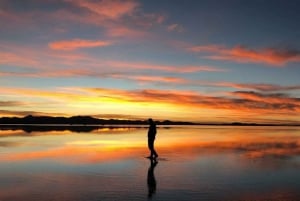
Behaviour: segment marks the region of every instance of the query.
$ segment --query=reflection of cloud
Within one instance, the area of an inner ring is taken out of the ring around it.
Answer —
[[[299,191],[295,191],[289,188],[283,187],[279,187],[281,188],[276,188],[276,190],[273,189],[269,189],[267,190],[264,188],[258,190],[254,193],[250,192],[244,192],[236,198],[233,200],[248,200],[263,201],[270,200],[279,201],[288,200],[292,200],[294,201],[299,200],[299,195],[300,197]]]
[[[24,143],[19,142],[15,142],[5,141],[0,141],[0,147],[14,147],[22,145]]]
[[[226,138],[219,140],[202,141],[198,139],[191,138],[163,141],[158,141],[157,148],[160,153],[173,155],[176,149],[180,154],[189,157],[198,157],[204,154],[238,153],[247,159],[264,158],[268,158],[287,159],[300,156],[300,143],[299,139],[291,137],[278,137],[275,139],[261,136],[251,137],[245,137],[241,136],[237,139],[233,138]],[[49,159],[61,160],[66,162],[85,163],[97,163],[105,161],[111,161],[129,158],[145,154],[146,150],[146,143],[142,141],[132,141],[129,143],[125,140],[117,140],[89,140],[88,141],[80,140],[69,142],[61,147],[47,150],[33,151],[26,151],[22,153],[9,153],[0,157],[0,161],[15,161]]]
[[[86,144],[81,143],[81,145],[68,145],[60,148],[54,149],[37,151],[18,153],[11,153],[4,156],[0,156],[0,160],[9,161],[39,160],[42,159],[54,159],[63,161],[67,162],[84,163],[97,163],[107,161],[113,161],[122,159],[126,158],[135,157],[131,155],[137,151],[142,155],[145,151],[144,148],[137,148],[131,147],[127,144],[129,143],[118,145],[114,142],[107,142],[109,143],[103,142],[94,142],[96,143],[90,142],[91,143],[86,142]]]
[[[73,50],[81,48],[89,48],[100,47],[104,47],[112,44],[108,41],[92,40],[74,39],[73,40],[63,41],[57,41],[49,43],[49,47],[52,49],[59,50]]]
[[[281,138],[277,140],[272,140],[265,138],[259,138],[250,140],[248,139],[231,140],[212,142],[198,142],[192,141],[187,143],[185,142],[177,142],[171,145],[169,145],[190,156],[195,156],[205,154],[215,154],[228,152],[239,153],[244,157],[248,159],[270,158],[287,159],[300,156],[300,141],[298,140]],[[167,145],[159,147],[159,149],[168,152],[172,149]]]
[[[242,144],[236,143],[228,144],[223,146],[219,146],[220,149],[236,151],[243,153],[244,153],[247,158],[263,158],[270,157],[283,158],[287,158],[300,155],[300,146],[298,141],[269,141],[271,142],[265,141],[267,142],[261,141],[263,142],[258,142],[240,143]]]
[[[195,46],[188,48],[189,51],[196,52],[212,53],[213,54],[206,57],[215,60],[227,60],[239,62],[263,63],[279,66],[285,65],[286,63],[293,62],[300,62],[300,51],[291,49],[275,48],[271,48],[256,50],[245,47],[240,45],[232,48],[228,48],[218,45],[208,45],[206,46]]]
[[[119,160],[136,156],[137,154],[141,155],[145,154],[145,144],[133,144],[129,145],[128,142],[116,141],[103,141],[100,140],[96,141],[75,141],[63,147],[55,149],[18,153],[11,153],[1,157],[0,160],[5,161],[36,160],[48,158],[49,159],[53,159],[79,163],[97,163],[105,161],[110,161]],[[228,152],[237,152],[248,158],[271,158],[286,159],[300,155],[300,144],[296,141],[291,141],[281,142],[277,141],[247,142],[237,141],[227,142],[223,142],[214,142],[206,143],[200,142],[178,143],[162,144],[160,143],[158,148],[160,152],[165,153],[170,152],[170,150],[180,150],[180,153],[189,156],[208,154],[214,154]],[[5,144],[0,144],[0,146],[16,146],[15,144],[3,143]]]

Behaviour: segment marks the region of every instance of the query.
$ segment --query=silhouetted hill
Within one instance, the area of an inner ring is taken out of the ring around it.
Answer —
[[[89,116],[82,116],[62,117],[40,116],[35,116],[29,115],[21,118],[19,117],[4,117],[0,118],[0,127],[3,127],[5,125],[33,125],[37,126],[38,125],[43,126],[52,125],[56,125],[57,128],[59,128],[58,125],[60,125],[62,129],[67,126],[74,125],[88,126],[95,125],[101,126],[106,125],[148,125],[148,120],[131,120],[109,119],[100,119]],[[245,123],[241,122],[225,123],[198,123],[179,121],[175,121],[166,120],[162,121],[155,121],[157,125],[204,125],[227,126],[300,126],[300,124],[279,124]],[[88,129],[88,128],[78,128],[73,129]],[[40,129],[46,129],[45,127]],[[90,128],[91,130],[95,128]]]
[[[38,125],[49,125],[53,124],[60,125],[147,125],[149,121],[145,120],[131,120],[109,119],[100,119],[89,116],[83,116],[61,117],[39,116],[35,116],[29,115],[27,116],[22,118],[16,117],[4,117],[0,118],[0,124],[12,124],[17,125],[15,124],[24,125],[29,125],[33,124]],[[183,122],[175,121],[177,122],[166,120],[164,121],[156,121],[157,124],[162,125],[194,125],[194,123],[188,122]]]

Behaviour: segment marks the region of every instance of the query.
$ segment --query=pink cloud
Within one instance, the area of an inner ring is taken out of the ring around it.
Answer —
[[[38,62],[35,58],[29,57],[12,52],[6,51],[0,51],[0,58],[1,56],[0,64],[13,64],[19,66],[36,66]],[[28,55],[28,54],[29,53],[25,54]]]
[[[109,37],[130,37],[135,38],[142,37],[147,35],[147,32],[144,31],[131,28],[121,25],[106,25],[106,35]]]
[[[144,75],[130,76],[122,75],[118,74],[120,75],[112,75],[112,78],[116,78],[132,80],[142,83],[155,82],[167,83],[180,84],[185,84],[189,82],[188,80],[181,78],[177,77],[173,77],[153,76]]]
[[[51,50],[52,49],[35,48],[28,46],[25,47],[11,43],[7,44],[0,44],[2,51],[0,51],[0,58],[1,56],[0,64],[15,66],[13,70],[7,69],[6,71],[2,70],[0,76],[32,77],[63,77],[78,76],[109,77],[115,74],[114,72],[125,75],[133,71],[138,72],[138,71],[153,70],[157,72],[185,73],[206,72],[224,72],[224,69],[212,66],[186,66],[164,65],[153,63],[138,62],[109,60],[92,56],[87,54],[69,51],[59,52]],[[102,45],[102,43],[96,44],[92,41],[82,41],[78,43],[72,40],[70,41],[59,41],[52,44],[54,48],[69,49],[87,46]],[[19,68],[25,68],[32,69],[29,71],[19,70]],[[165,76],[162,80],[167,80]],[[175,79],[169,79],[170,82]]]
[[[117,19],[125,15],[130,15],[136,10],[139,5],[136,1],[130,0],[129,1],[115,0],[112,1],[110,0],[94,1],[86,0],[75,0],[79,6],[88,9],[88,10],[101,16],[113,19]]]
[[[205,46],[193,46],[186,49],[193,52],[202,52],[212,54],[205,57],[214,60],[226,60],[238,62],[251,63],[264,63],[269,65],[282,66],[290,62],[300,62],[300,51],[288,49],[272,48],[259,49],[255,50],[242,46],[236,46],[232,48],[227,48],[222,46],[216,45],[209,45]]]
[[[227,70],[211,66],[178,66],[166,65],[162,65],[147,63],[138,62],[118,61],[110,61],[106,64],[108,64],[115,67],[121,67],[133,69],[150,69],[168,72],[181,73],[189,73],[206,71],[207,72],[223,72]]]
[[[56,33],[68,31],[69,27],[79,24],[88,25],[92,25],[104,29],[105,33],[110,37],[134,37],[147,35],[144,33],[149,33],[149,28],[152,26],[163,23],[165,18],[164,15],[157,13],[150,13],[143,11],[142,6],[138,1],[132,0],[103,0],[99,1],[91,0],[63,0],[61,3],[61,7],[57,7],[57,3],[54,2],[56,9],[50,10],[52,11],[43,12],[33,8],[30,10],[25,10],[21,12],[12,6],[8,6],[7,10],[0,10],[0,17],[1,15],[0,25],[7,26],[11,29],[17,31],[23,31],[23,29],[40,29],[40,23],[46,24],[57,24],[57,26],[45,27],[51,29]],[[45,8],[48,4],[52,5],[53,2],[49,1],[50,2],[44,2]],[[62,29],[60,24],[70,24],[70,26],[66,26]],[[11,4],[8,0],[7,4]]]
[[[72,39],[74,40],[58,41],[52,42],[48,44],[51,49],[58,50],[73,50],[81,48],[86,48],[103,47],[108,46],[112,44],[113,43],[109,41],[95,40],[90,40],[76,39]]]

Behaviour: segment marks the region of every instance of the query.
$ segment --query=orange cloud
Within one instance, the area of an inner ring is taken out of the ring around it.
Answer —
[[[244,110],[248,112],[251,111],[253,113],[261,111],[268,111],[272,113],[272,110],[276,109],[278,113],[278,111],[285,112],[287,113],[300,111],[300,98],[288,98],[283,95],[282,96],[274,94],[275,95],[265,95],[257,93],[249,92],[235,92],[231,93],[242,98],[226,97],[218,97],[202,95],[198,93],[194,92],[190,92],[163,90],[155,90],[151,89],[143,90],[134,90],[130,91],[120,90],[110,90],[99,88],[95,88],[93,89],[86,89],[96,92],[100,94],[106,94],[115,97],[134,102],[162,102],[171,104],[178,105],[193,107],[199,107],[219,109],[226,109],[242,111]]]
[[[153,89],[135,90],[112,89],[106,88],[85,88],[79,87],[59,88],[51,90],[44,90],[20,88],[5,88],[1,87],[1,92],[7,95],[14,95],[32,100],[43,101],[43,105],[47,105],[46,101],[57,106],[51,110],[42,108],[40,111],[49,112],[54,112],[60,107],[64,107],[64,112],[72,114],[77,113],[90,114],[95,111],[95,107],[105,113],[118,114],[128,114],[133,111],[137,115],[145,115],[142,111],[146,108],[150,108],[148,115],[155,115],[151,113],[160,108],[170,117],[175,118],[182,115],[192,115],[191,113],[200,115],[204,115],[206,119],[214,116],[218,116],[223,113],[226,118],[232,117],[238,121],[252,117],[252,120],[259,119],[261,114],[265,119],[270,118],[275,120],[279,118],[291,121],[300,121],[297,115],[300,111],[300,98],[289,97],[285,94],[273,94],[243,91],[239,91],[228,93],[227,96],[211,96],[192,91],[168,90],[157,90]],[[173,80],[175,83],[179,80]],[[192,116],[187,117],[192,119]]]
[[[71,2],[77,2],[79,6],[87,9],[90,11],[102,16],[109,18],[116,19],[121,17],[125,15],[129,15],[133,13],[137,8],[139,5],[136,1],[130,0],[131,1],[113,0],[115,1],[108,0],[96,1],[98,2],[87,0],[76,0]]]
[[[238,62],[253,63],[263,63],[278,66],[282,66],[290,62],[300,62],[300,51],[291,49],[275,48],[269,48],[256,50],[245,47],[240,45],[232,48],[227,48],[222,46],[216,45],[208,45],[206,46],[195,46],[187,48],[187,50],[194,52],[214,53],[211,55],[206,56],[206,58],[217,60],[226,60]]]
[[[0,107],[9,107],[22,106],[26,105],[26,103],[18,101],[0,101]]]
[[[51,49],[58,50],[73,50],[81,48],[86,48],[103,47],[108,46],[112,44],[113,43],[109,41],[93,40],[74,39],[73,40],[65,41],[60,41],[52,42],[48,44]]]
[[[13,117],[11,116],[23,117],[28,115],[41,116],[68,116],[68,114],[62,113],[50,113],[34,111],[24,111],[8,110],[0,110],[0,116]]]

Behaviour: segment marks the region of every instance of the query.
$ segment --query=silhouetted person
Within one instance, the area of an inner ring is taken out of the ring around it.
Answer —
[[[149,158],[157,158],[158,156],[158,155],[155,150],[154,148],[154,144],[155,138],[157,132],[156,130],[156,126],[154,122],[150,117],[148,120],[149,124],[148,137],[148,147],[150,151],[150,155]]]
[[[156,180],[154,174],[154,169],[158,162],[157,163],[156,159],[150,158],[150,166],[148,170],[147,180],[148,190],[148,197],[151,198],[156,191]]]

